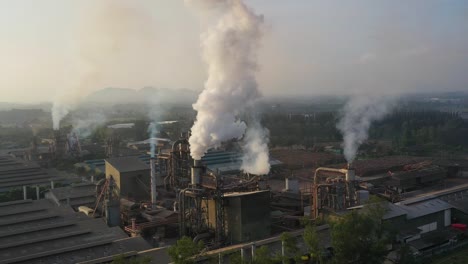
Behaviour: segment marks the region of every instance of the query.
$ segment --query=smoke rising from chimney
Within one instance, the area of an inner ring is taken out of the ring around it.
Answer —
[[[148,131],[149,135],[150,145],[151,158],[153,158],[155,157],[156,149],[156,145],[157,141],[156,138],[157,132],[156,123],[153,122],[149,124]]]
[[[349,99],[342,110],[342,116],[338,122],[337,127],[343,135],[343,141],[344,155],[348,163],[352,163],[355,160],[359,146],[368,139],[369,128],[373,122],[381,119],[394,108],[395,98],[391,96],[361,95],[355,95]]]
[[[192,0],[187,2],[206,11],[214,8],[220,12],[220,18],[215,25],[201,35],[201,44],[203,51],[203,57],[208,66],[208,78],[205,84],[205,88],[201,93],[193,107],[197,112],[197,118],[191,130],[192,134],[189,140],[192,157],[196,160],[202,159],[208,149],[219,146],[222,142],[234,139],[241,139],[246,131],[247,124],[239,119],[239,115],[248,108],[254,105],[260,97],[255,76],[257,69],[257,51],[262,33],[263,21],[263,16],[257,15],[240,0]],[[245,149],[247,154],[244,169],[248,172],[254,172],[253,165],[259,162],[251,159],[265,159],[268,155],[268,150],[265,144],[267,135],[261,127],[257,132],[249,129],[244,138]],[[259,169],[264,173],[267,169]]]
[[[268,174],[270,170],[269,155],[268,147],[269,139],[269,131],[261,126],[257,119],[253,119],[250,123],[246,133],[243,139],[244,142],[243,147],[244,157],[243,155],[241,169],[246,172],[258,175],[263,175]]]

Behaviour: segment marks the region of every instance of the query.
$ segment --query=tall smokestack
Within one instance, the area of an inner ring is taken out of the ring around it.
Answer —
[[[156,208],[157,194],[156,186],[157,182],[156,175],[155,158],[153,157],[150,158],[151,174],[151,205],[153,209]]]
[[[351,164],[348,164],[347,171],[345,177],[346,181],[349,182],[355,181],[355,169],[351,167]]]
[[[157,142],[155,137],[156,135],[156,127],[155,123],[150,123],[148,130],[150,138],[149,141],[150,141],[151,153],[150,161],[151,173],[151,202],[152,208],[156,208],[157,193],[156,186],[157,183],[156,174],[155,160],[156,144]]]
[[[194,185],[199,185],[201,180],[201,169],[202,171],[201,165],[201,161],[199,160],[194,160],[194,163],[191,169],[191,184]]]

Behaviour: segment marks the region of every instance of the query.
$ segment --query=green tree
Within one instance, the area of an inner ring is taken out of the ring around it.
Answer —
[[[234,253],[229,255],[229,263],[232,264],[243,264],[243,261],[242,260],[240,251]]]
[[[352,263],[371,264],[382,263],[387,253],[386,245],[391,242],[391,237],[390,232],[387,226],[382,220],[385,210],[379,203],[368,204],[361,212],[353,211],[345,216],[331,223],[331,237],[335,255],[334,260],[335,263]]]
[[[189,237],[184,236],[179,240],[172,246],[168,249],[168,253],[174,263],[179,264],[190,264],[195,262],[191,257],[195,256],[195,255],[199,254],[204,247],[202,240],[197,244]]]
[[[140,257],[124,257],[126,256],[122,254],[118,256],[113,258],[113,262],[112,260],[111,264],[147,264],[151,263],[152,258],[148,256]]]
[[[396,263],[401,264],[415,264],[419,263],[414,256],[413,253],[408,245],[404,244],[399,250],[398,253],[398,258]]]
[[[255,251],[255,256],[253,260],[253,264],[271,264],[275,263],[274,259],[270,256],[270,251],[268,247],[264,245],[265,246],[262,246]]]
[[[303,239],[304,241],[307,246],[308,251],[311,255],[318,263],[322,263],[321,253],[321,249],[319,241],[319,238],[316,229],[312,224],[307,224],[304,230]]]
[[[134,127],[135,135],[135,140],[143,140],[148,138],[149,137],[148,130],[148,125],[146,121],[144,120],[137,120],[133,123],[135,123]]]
[[[104,143],[109,134],[109,131],[106,126],[99,126],[98,128],[97,126],[91,134],[90,137],[91,138],[93,142],[100,143]]]
[[[283,258],[288,259],[292,257],[293,258],[299,258],[299,249],[297,245],[297,239],[287,232],[283,232],[280,237],[281,240],[284,246],[285,251],[284,254]]]

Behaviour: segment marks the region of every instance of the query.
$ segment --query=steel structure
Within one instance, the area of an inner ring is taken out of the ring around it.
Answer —
[[[189,144],[187,136],[184,132],[180,138],[173,143],[170,153],[158,153],[157,157],[158,161],[158,169],[160,174],[164,179],[164,183],[165,187],[174,190],[180,188],[187,187],[190,182],[190,165],[192,161],[190,154]]]
[[[258,177],[250,175],[250,179],[242,179],[238,178],[229,180],[218,173],[207,172],[207,168],[200,163],[202,162],[196,160],[191,168],[191,180],[189,186],[179,191],[177,200],[179,215],[179,228],[180,236],[189,236],[197,238],[211,239],[211,246],[215,247],[219,247],[227,243],[227,239],[226,234],[228,233],[225,216],[225,208],[226,204],[225,194],[235,192],[244,192],[258,190]]]
[[[334,211],[340,211],[357,204],[356,190],[355,170],[349,167],[346,169],[338,169],[321,167],[315,170],[312,196],[311,217],[314,219],[318,218],[322,210],[326,209]],[[332,174],[326,174],[327,172]]]

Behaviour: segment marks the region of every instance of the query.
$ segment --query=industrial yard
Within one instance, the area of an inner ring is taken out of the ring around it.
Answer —
[[[369,264],[468,263],[468,74],[468,40],[467,19],[468,1],[416,1],[405,4],[365,0],[356,3],[325,1],[186,0],[182,1],[118,0],[65,1],[45,0],[37,1],[0,1],[0,165],[0,263],[69,264]]]
[[[434,249],[445,252],[464,244],[465,224],[468,220],[467,198],[468,194],[468,162],[464,159],[423,156],[394,156],[360,159],[348,165],[341,154],[324,149],[320,151],[297,148],[279,148],[270,150],[270,173],[263,175],[248,174],[242,170],[242,153],[235,142],[208,151],[201,160],[194,160],[190,154],[189,134],[182,130],[175,138],[153,137],[139,142],[136,150],[133,139],[122,136],[133,126],[109,128],[108,138],[99,146],[106,157],[89,160],[83,159],[83,148],[78,138],[67,130],[57,130],[41,143],[21,150],[8,151],[0,158],[3,194],[17,190],[17,198],[0,204],[3,210],[1,222],[5,230],[1,232],[4,263],[106,263],[118,257],[149,259],[154,263],[170,263],[169,249],[182,237],[189,237],[196,243],[203,243],[205,253],[197,259],[202,262],[215,258],[227,263],[238,253],[246,260],[255,258],[253,244],[258,249],[264,246],[281,253],[282,234],[287,233],[295,236],[300,253],[307,254],[307,248],[302,239],[304,218],[316,224],[323,250],[333,247],[330,226],[325,222],[363,208],[373,199],[378,198],[386,210],[381,219],[398,228],[392,243],[395,253],[401,243],[408,245],[421,258],[435,259]],[[69,169],[53,170],[55,163],[74,163]],[[159,127],[159,135],[168,129],[167,124]],[[49,150],[37,156],[37,147]],[[20,256],[13,249],[28,253]],[[388,258],[395,254],[390,249]]]

